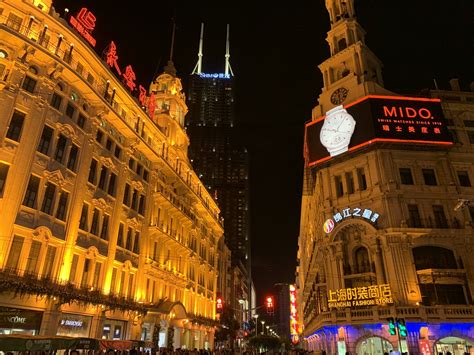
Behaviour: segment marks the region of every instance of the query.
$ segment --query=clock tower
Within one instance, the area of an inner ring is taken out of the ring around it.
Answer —
[[[318,66],[323,76],[324,86],[318,100],[318,105],[313,110],[312,115],[313,119],[320,117],[335,106],[346,104],[369,94],[394,94],[383,88],[382,63],[370,49],[365,44],[365,32],[355,18],[354,0],[326,0],[326,7],[329,13],[331,26],[326,39],[329,44],[331,56]]]

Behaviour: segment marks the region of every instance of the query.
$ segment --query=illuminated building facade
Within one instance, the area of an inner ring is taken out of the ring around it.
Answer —
[[[187,156],[189,141],[184,129],[184,119],[187,109],[181,83],[171,62],[147,90],[136,84],[132,67],[119,68],[119,55],[112,41],[105,62],[91,48],[96,18],[89,10],[83,9],[66,23],[54,10],[50,1],[7,1],[0,4],[0,209],[2,216],[0,227],[0,335],[10,333],[81,336],[106,339],[140,339],[154,342],[154,346],[197,348],[213,348],[218,258],[218,244],[223,235],[223,228],[217,205],[193,170]],[[138,100],[130,91],[139,93]],[[120,72],[120,80],[112,71]]]
[[[227,27],[227,51],[225,57],[225,73],[208,74],[202,72],[202,49],[204,25],[201,25],[201,37],[196,67],[189,79],[189,90],[187,98],[189,109],[189,118],[186,123],[187,132],[191,140],[189,155],[194,168],[211,192],[217,199],[225,225],[225,241],[231,250],[233,263],[237,264],[239,260],[250,271],[250,246],[248,204],[249,195],[248,178],[248,154],[241,137],[241,133],[235,121],[235,79],[230,65],[229,42],[229,27]]]
[[[332,25],[327,38],[332,56],[320,65],[325,84],[310,123],[306,125],[305,157],[306,161],[301,214],[297,273],[298,311],[303,331],[304,346],[313,351],[331,354],[382,354],[397,351],[413,354],[472,353],[474,333],[473,281],[474,265],[472,261],[474,210],[469,204],[474,198],[474,169],[473,132],[474,92],[460,92],[456,81],[452,81],[454,91],[435,91],[423,98],[404,98],[383,89],[380,60],[365,46],[364,32],[355,18],[353,1],[325,1]],[[406,324],[407,336],[391,334],[388,318],[393,318],[395,326]]]

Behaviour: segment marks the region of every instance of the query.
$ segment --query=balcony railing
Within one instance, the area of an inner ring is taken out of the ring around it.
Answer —
[[[54,298],[60,304],[75,302],[76,303],[85,305],[89,304],[98,305],[103,305],[106,309],[126,311],[137,311],[141,313],[146,313],[146,307],[142,304],[137,302],[132,298],[111,294],[105,294],[103,290],[91,287],[84,287],[68,282],[63,282],[58,279],[47,277],[43,277],[34,273],[28,273],[15,269],[5,269],[0,271],[0,289],[3,293],[9,291],[15,295],[29,295],[34,296],[39,295]]]

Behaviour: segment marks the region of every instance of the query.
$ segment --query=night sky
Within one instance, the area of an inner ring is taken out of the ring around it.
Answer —
[[[116,42],[120,67],[132,64],[139,81],[145,88],[157,74],[161,73],[169,55],[172,22],[170,18],[175,18],[177,26],[174,62],[186,90],[188,76],[196,65],[199,39],[200,23],[205,22],[203,72],[223,72],[224,64],[226,24],[231,25],[231,63],[236,79],[237,118],[242,127],[250,154],[251,223],[253,278],[260,296],[270,291],[273,284],[279,282],[294,282],[301,196],[303,162],[302,155],[304,123],[309,120],[322,86],[322,78],[317,66],[329,56],[329,48],[325,40],[329,25],[329,17],[323,1],[293,0],[278,6],[275,1],[183,1],[127,2],[128,6],[118,6],[116,1],[92,1],[63,0],[54,2],[57,11],[62,14],[66,6],[73,15],[82,7],[86,7],[96,15],[97,21],[93,35],[97,40],[96,50],[100,54],[112,39]],[[434,77],[440,88],[448,88],[448,79],[458,77],[466,90],[473,79],[474,47],[474,2],[470,0],[400,0],[396,1],[356,0],[357,18],[367,33],[366,40],[369,47],[384,63],[385,87],[399,93],[414,94],[425,88],[433,88]]]

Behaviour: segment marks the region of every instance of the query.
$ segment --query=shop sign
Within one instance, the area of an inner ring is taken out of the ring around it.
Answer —
[[[95,48],[96,43],[96,39],[92,37],[91,33],[95,26],[96,19],[95,15],[86,8],[82,8],[76,16],[77,17],[71,16],[70,19],[70,23],[81,35],[85,39]]]
[[[323,225],[323,229],[326,234],[331,233],[335,227],[336,223],[338,223],[350,217],[355,218],[353,217],[364,219],[372,223],[376,223],[379,217],[380,217],[379,213],[378,213],[366,208],[364,209],[357,207],[353,208],[347,208],[342,210],[342,212],[338,212],[333,215],[333,217],[325,221]]]
[[[59,320],[58,326],[57,335],[78,336],[88,336],[89,332],[91,317],[71,314],[63,314]]]
[[[297,309],[296,296],[296,288],[293,284],[289,286],[290,302],[290,331],[291,339],[294,344],[297,344],[299,341],[298,317]]]
[[[392,293],[390,284],[381,284],[379,285],[375,285],[351,288],[347,288],[336,290],[329,290],[328,295],[328,304],[329,308],[337,308],[356,307],[391,304],[393,303]]]
[[[423,340],[419,340],[419,342],[420,354],[429,355],[433,355],[432,347],[432,343],[430,340],[422,339]]]
[[[11,328],[28,329],[39,330],[41,323],[42,316],[42,312],[12,308],[0,307],[0,328]]]
[[[202,73],[198,75],[202,78],[211,78],[218,79],[216,78],[223,79],[230,79],[230,74],[220,73]]]

